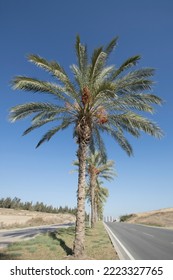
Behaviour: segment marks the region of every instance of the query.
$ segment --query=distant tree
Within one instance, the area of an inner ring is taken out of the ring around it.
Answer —
[[[23,209],[26,210],[33,210],[32,202],[25,202],[23,205]]]
[[[68,206],[63,207],[61,206],[58,208],[57,206],[56,208],[51,205],[47,205],[42,202],[38,202],[38,201],[34,204],[31,202],[22,202],[21,199],[16,197],[14,198],[6,197],[8,198],[1,198],[0,201],[0,208],[5,208],[18,209],[34,211],[52,213],[70,213],[76,215],[76,208],[68,208]]]
[[[0,208],[4,208],[4,198],[1,198],[0,201]]]
[[[12,200],[11,204],[11,208],[16,209],[20,209],[21,203],[21,199],[16,197]]]
[[[3,205],[5,206],[2,208],[11,208],[12,204],[12,199],[10,197],[6,197],[8,198],[4,199]]]

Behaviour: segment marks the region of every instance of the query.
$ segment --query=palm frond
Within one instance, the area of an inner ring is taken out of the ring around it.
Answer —
[[[41,121],[39,121],[30,126],[30,127],[23,132],[22,136],[26,135],[32,131],[38,128],[39,128],[44,125],[50,122],[55,121],[57,120],[53,117],[51,119],[50,117],[47,119],[45,119]]]
[[[50,111],[42,111],[37,114],[33,116],[35,117],[32,118],[32,124],[34,124],[38,122],[46,120],[50,118],[54,118],[57,114],[57,111],[53,112],[53,111],[48,112]]]
[[[105,62],[105,60],[107,56],[107,54],[103,51],[103,47],[102,47],[95,49],[91,58],[91,65],[89,70],[89,74],[90,80],[91,81],[93,82],[94,80],[100,72],[102,69]]]
[[[75,77],[75,79],[80,89],[82,89],[85,85],[85,80],[83,79],[83,75],[81,71],[78,66],[73,64],[73,65],[70,66],[70,68]]]
[[[116,94],[121,94],[138,93],[147,90],[151,90],[151,86],[153,85],[153,81],[147,79],[143,79],[137,80],[138,79],[130,80],[125,80],[125,78],[121,79],[119,79],[116,83]]]
[[[118,131],[114,132],[112,130],[111,134],[112,136],[115,140],[120,146],[128,155],[129,156],[133,155],[133,151],[132,147],[128,141],[121,132]]]
[[[139,115],[132,112],[128,112],[120,115],[114,116],[114,118],[117,122],[118,119],[120,125],[123,124],[127,126],[133,127],[139,130],[143,131],[148,134],[155,137],[160,138],[163,136],[163,133],[159,127],[153,122]]]
[[[67,74],[62,66],[58,63],[54,61],[49,62],[45,59],[37,55],[33,54],[29,55],[28,56],[28,60],[33,63],[37,66],[40,67],[48,72],[54,77],[58,79],[63,85],[64,87],[64,91],[74,99],[77,99],[78,97],[76,93],[75,88],[73,84],[70,80]]]
[[[109,115],[109,124],[111,125],[111,129],[115,131],[119,131],[120,133],[127,132],[133,136],[137,138],[139,138],[140,134],[140,131],[138,129],[131,125],[120,121],[118,117],[118,121],[114,115]]]
[[[95,87],[97,88],[97,86],[100,86],[100,82],[102,85],[103,81],[107,81],[107,79],[113,71],[114,70],[114,66],[110,66],[108,67],[104,67],[96,77],[95,79],[94,86]],[[108,82],[107,83],[108,85]]]
[[[59,86],[56,84],[51,83],[32,78],[21,76],[16,76],[12,81],[12,85],[13,89],[18,89],[27,91],[38,92],[42,93],[53,94],[57,98],[60,100],[66,101],[66,103],[69,99],[64,95],[64,92],[67,96],[69,94],[66,92],[64,87]]]
[[[94,125],[93,130],[94,137],[94,141],[96,148],[100,151],[100,155],[104,163],[105,162],[107,161],[107,154],[105,145],[103,140],[99,132],[99,130],[96,125],[95,127]]]
[[[68,119],[64,119],[64,121],[59,125],[55,127],[50,130],[45,134],[43,136],[39,142],[38,143],[36,147],[37,148],[42,144],[45,142],[50,140],[58,131],[63,130],[69,126],[72,122],[72,121]]]
[[[74,91],[74,89],[73,85],[70,81],[67,74],[66,73],[63,67],[58,63],[54,61],[49,62],[45,59],[39,56],[34,54],[30,54],[29,56],[28,54],[28,60],[33,63],[37,66],[42,68],[50,73],[60,81],[68,88],[73,91]]]
[[[118,39],[120,37],[116,36],[118,37],[113,38],[110,42],[105,48],[104,51],[107,55],[108,57],[110,55],[117,45]]]
[[[54,113],[52,114],[56,113],[56,114],[64,112],[66,109],[62,107],[57,106],[50,103],[45,103],[35,102],[31,102],[33,103],[29,103],[18,105],[16,106],[11,108],[10,113],[10,121],[13,122],[17,120],[19,120],[24,118],[34,113],[38,112],[42,112]]]
[[[28,60],[28,61],[33,63],[37,66],[49,72],[50,74],[51,72],[54,76],[54,72],[50,64],[47,60],[43,58],[38,55],[32,54],[31,54],[27,56]]]
[[[111,105],[109,101],[107,102],[105,102],[105,109],[107,108],[114,113],[121,110],[125,111],[133,109],[145,112],[153,113],[154,109],[150,104],[152,103],[157,104],[161,104],[161,102],[160,98],[157,97],[153,95],[154,96],[151,96],[147,94],[141,94],[135,93],[137,94],[131,94],[119,96],[119,97],[114,100],[116,101],[111,102]]]
[[[124,136],[122,131],[120,130],[122,129],[116,129],[111,127],[110,125],[106,124],[105,124],[103,129],[102,127],[102,130],[107,132],[120,146],[129,156],[133,155],[133,151],[132,147],[128,141]]]
[[[135,55],[137,56],[133,56],[129,58],[117,69],[113,72],[111,77],[110,78],[111,80],[115,80],[120,74],[131,67],[135,66],[137,64],[141,57],[139,56],[141,55]]]
[[[84,78],[85,78],[86,73],[87,69],[88,58],[87,55],[87,48],[85,44],[85,46],[81,44],[79,35],[77,35],[76,40],[76,45],[75,45],[77,57],[78,58],[78,62],[79,68]]]
[[[154,75],[154,69],[150,68],[143,68],[129,73],[124,76],[123,77],[116,80],[116,84],[117,86],[116,91],[120,93],[135,93],[141,91],[141,92],[145,90],[150,90],[154,82],[150,79],[148,78]]]

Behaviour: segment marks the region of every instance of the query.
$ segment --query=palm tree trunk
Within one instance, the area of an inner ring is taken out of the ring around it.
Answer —
[[[96,220],[95,215],[96,215],[95,210],[95,189],[96,179],[96,175],[94,171],[95,170],[92,170],[90,176],[90,183],[91,199],[91,227],[94,228]]]
[[[98,214],[97,203],[95,199],[94,201],[95,215],[95,223],[99,222],[98,221]]]
[[[77,205],[76,224],[74,246],[73,250],[75,257],[83,256],[84,252],[85,232],[85,187],[86,183],[85,182],[86,164],[86,160],[87,144],[83,141],[79,143],[78,155],[79,165],[78,184],[77,201]]]

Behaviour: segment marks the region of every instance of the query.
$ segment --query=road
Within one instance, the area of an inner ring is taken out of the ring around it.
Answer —
[[[18,241],[29,239],[34,237],[39,234],[43,233],[50,232],[57,230],[59,228],[63,228],[68,227],[74,225],[73,223],[69,223],[67,224],[49,225],[41,226],[26,228],[18,229],[4,230],[0,230],[0,248],[6,247],[9,244]]]
[[[115,244],[117,251],[119,254],[121,259],[149,260],[173,260],[173,230],[165,229],[156,227],[152,227],[134,224],[123,223],[113,222],[115,223],[107,222],[105,224],[106,228],[108,227],[110,235],[111,235]]]

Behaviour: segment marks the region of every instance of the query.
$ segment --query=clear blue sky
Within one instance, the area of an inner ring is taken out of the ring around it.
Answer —
[[[119,45],[111,57],[110,64],[120,65],[126,58],[141,53],[142,59],[139,66],[156,68],[155,81],[153,92],[162,98],[165,102],[162,107],[157,107],[154,115],[149,116],[153,121],[157,122],[166,135],[161,141],[143,134],[140,139],[128,138],[134,149],[134,156],[129,158],[121,148],[109,138],[105,138],[109,159],[115,160],[118,176],[114,182],[104,184],[109,188],[110,196],[105,207],[105,215],[117,215],[169,207],[173,207],[173,67],[173,0],[75,0],[71,1],[65,0],[14,0],[0,0],[0,31],[1,37],[0,50],[0,125],[1,129],[0,162],[0,197],[13,196],[19,197],[24,201],[41,201],[54,206],[67,205],[72,207],[76,206],[77,174],[70,174],[77,147],[72,136],[72,130],[68,130],[56,135],[51,141],[43,145],[39,149],[35,149],[36,144],[46,130],[46,127],[33,132],[29,136],[21,137],[22,133],[29,125],[29,120],[24,120],[11,124],[8,120],[8,113],[11,106],[26,102],[43,100],[41,95],[12,90],[10,84],[11,79],[16,75],[26,75],[43,79],[50,79],[49,75],[28,62],[25,58],[27,54],[34,53],[51,60],[58,60],[69,73],[69,65],[75,63],[74,46],[76,34],[80,34],[82,42],[87,44],[90,52],[97,46],[108,43],[115,36],[119,35]],[[48,96],[44,96],[44,100],[48,101]]]

